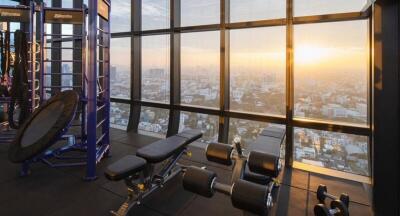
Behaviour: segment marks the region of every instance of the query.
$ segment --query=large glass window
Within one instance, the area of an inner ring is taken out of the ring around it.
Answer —
[[[111,14],[111,18],[112,22],[111,27],[111,32],[130,32],[131,30],[131,0],[114,0],[112,1]]]
[[[130,106],[129,104],[113,103],[111,103],[110,112],[110,123],[111,127],[115,128],[120,129],[126,130],[129,120]]]
[[[142,99],[145,100],[156,101],[165,103],[169,103],[170,91],[170,77],[169,79],[170,71],[170,66],[169,35],[159,35],[155,36],[148,36],[142,37]]]
[[[370,175],[369,168],[368,137],[348,134],[300,128],[295,128],[294,139],[294,150],[295,160],[304,163],[316,166],[339,170],[367,176]]]
[[[366,6],[369,0],[350,0],[352,1],[346,0],[294,0],[294,16],[307,16],[327,14],[341,13],[352,12],[357,12],[362,11]]]
[[[231,30],[230,35],[230,110],[271,114],[285,115],[285,88],[286,60],[285,54],[286,50],[286,46],[285,27],[268,27],[264,28]]]
[[[220,76],[219,71],[220,53],[219,40],[220,42],[219,32],[211,31],[210,32],[192,33],[186,33],[181,35],[181,100],[182,104],[196,105],[198,106],[215,107],[219,107],[219,84]]]
[[[348,123],[367,124],[368,108],[368,74],[369,68],[368,21],[347,21],[342,22],[296,25],[294,29],[294,109],[295,117],[317,119]]]
[[[138,130],[139,128],[139,133],[152,136],[163,137],[167,134],[168,129],[169,111],[164,109],[148,107],[141,107],[141,109],[140,120]]]
[[[360,136],[368,132],[370,109],[369,95],[370,91],[370,23],[362,12],[371,4],[369,0],[293,0],[293,9],[286,6],[287,1],[259,0],[229,0],[229,5],[221,15],[221,0],[141,0],[141,47],[130,50],[131,35],[126,34],[126,39],[113,39],[111,60],[112,84],[112,96],[129,98],[130,88],[130,58],[141,62],[141,70],[131,72],[140,75],[141,86],[135,86],[134,91],[138,90],[141,96],[139,132],[164,138],[168,131],[169,110],[142,106],[155,103],[167,104],[182,111],[191,106],[199,109],[192,112],[180,111],[179,130],[200,128],[204,133],[203,142],[218,141],[220,117],[229,118],[229,134],[219,134],[231,143],[235,135],[240,136],[245,147],[252,143],[267,126],[284,127],[291,125],[305,127],[294,129],[295,137],[287,141],[288,148],[293,148],[293,154],[286,155],[286,159],[295,160],[294,166],[317,168],[309,164],[359,175],[370,176],[368,136]],[[121,32],[118,37],[130,30],[130,16],[113,26],[113,31]],[[333,127],[333,131],[327,132],[322,128],[331,128],[332,124],[349,127],[355,134],[345,134]],[[273,119],[280,124],[246,120],[259,115],[265,115],[262,119]],[[292,9],[295,19],[293,29],[288,29],[287,16]],[[171,30],[171,20],[178,16],[181,28]],[[125,3],[124,14],[128,14],[133,1],[117,0]],[[220,25],[221,17],[229,22],[225,29]],[[220,100],[220,95],[226,96],[225,92],[229,94],[229,101]],[[346,20],[350,15],[340,13],[351,13],[357,19]],[[178,6],[172,18],[171,6]],[[180,98],[180,104],[170,100],[170,98]],[[114,9],[112,16],[118,16],[119,9]],[[306,19],[301,16],[313,16],[318,22],[313,19]],[[219,109],[220,115],[210,115]],[[318,168],[316,172],[324,172],[327,170]],[[171,32],[177,39],[171,40]],[[220,107],[229,108],[226,113]],[[141,54],[130,57],[130,53]],[[121,70],[128,75],[120,75]],[[228,88],[229,92],[220,91]]]
[[[192,26],[197,25],[214,24],[218,24],[220,21],[220,0],[182,0],[181,3],[181,26]]]
[[[286,16],[286,0],[280,0],[278,1],[274,0],[230,0],[230,22],[235,22],[254,21],[270,19],[285,18]]]
[[[180,114],[179,131],[180,132],[187,129],[198,129],[202,131],[203,133],[201,140],[203,142],[209,143],[210,142],[214,142],[218,141],[218,131],[219,121],[218,116],[215,116],[206,114],[187,112],[181,112]]]
[[[142,0],[142,30],[163,29],[169,28],[170,26],[170,15],[169,4],[170,4],[168,0]]]
[[[111,61],[110,72],[111,96],[119,98],[130,98],[130,42],[130,38],[111,38],[110,61]]]

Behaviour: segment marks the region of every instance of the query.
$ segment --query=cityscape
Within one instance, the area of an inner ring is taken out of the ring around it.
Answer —
[[[315,118],[319,119],[360,124],[367,122],[367,109],[366,82],[355,82],[351,85],[346,85],[346,82],[339,82],[335,85],[315,82],[302,83],[301,87],[296,87],[294,116],[304,118]],[[296,161],[318,166],[364,175],[369,175],[368,152],[368,138],[359,136],[313,130],[301,128],[295,128],[295,147],[294,156]],[[285,92],[284,82],[280,82],[277,74],[266,73],[255,78],[237,75],[231,78],[231,103],[233,107],[240,107],[247,112],[263,112],[285,114]],[[208,72],[200,67],[196,67],[201,73],[194,71],[185,74],[182,80],[182,103],[211,107],[217,103],[219,94],[218,85],[215,81],[210,83],[210,80],[220,80],[211,76],[215,72]],[[181,112],[179,130],[194,128],[201,129],[204,134],[202,142],[214,142],[218,140],[218,116],[197,113]],[[139,126],[140,133],[161,137],[165,137],[168,129],[169,111],[163,109],[147,107],[142,107]],[[169,90],[169,78],[164,70],[160,68],[153,68],[148,70],[141,86],[149,91],[143,92],[147,99],[158,101],[164,101]],[[262,129],[271,124],[267,123],[238,119],[230,119],[229,130],[229,144],[236,135],[241,137],[244,147],[254,141]],[[130,86],[126,80],[130,80],[128,72],[119,72],[117,67],[112,66],[112,91],[114,96],[128,98]],[[112,114],[111,123],[117,128],[127,128],[129,113],[129,105],[112,103]],[[332,89],[339,89],[334,94]],[[273,101],[271,107],[269,101]],[[323,86],[330,86],[324,89]],[[189,74],[194,74],[190,78]]]
[[[365,126],[369,123],[368,62],[368,22],[363,20],[353,21],[300,25],[294,25],[294,118],[328,122]],[[252,28],[243,30],[230,30],[230,110],[242,112],[286,117],[286,32],[285,27]],[[201,107],[218,108],[220,95],[220,36],[218,31],[181,33],[181,104]],[[294,159],[300,162],[362,175],[370,176],[369,157],[369,142],[368,137],[300,128],[296,128],[294,139]],[[169,35],[142,36],[142,100],[164,103],[169,103],[170,91],[170,42]],[[126,59],[112,59],[112,97],[130,98],[130,85],[129,38],[116,38],[113,45],[115,52],[125,53]],[[199,128],[205,133],[202,142],[210,142],[218,140],[218,116],[186,112],[181,112],[179,130],[187,128]],[[146,134],[164,137],[168,129],[169,111],[163,109],[147,107],[142,107],[139,126],[139,131]],[[245,147],[257,138],[262,129],[272,124],[268,123],[230,118],[229,123],[228,143],[237,135],[240,136]],[[142,23],[145,29],[168,28],[169,12],[164,4],[148,0],[143,6],[144,13]],[[115,127],[126,128],[128,123],[129,105],[112,103],[112,122]],[[263,14],[253,14],[236,7],[238,11],[232,10],[232,20],[256,20]],[[184,21],[185,25],[196,25],[203,20],[195,18],[197,12],[194,6],[192,14],[183,14],[182,17],[192,17],[192,23]],[[277,17],[284,16],[284,11],[280,5],[268,16]],[[312,8],[298,8],[294,11],[299,14]],[[330,34],[338,31],[341,34]],[[233,3],[240,4],[240,0]]]

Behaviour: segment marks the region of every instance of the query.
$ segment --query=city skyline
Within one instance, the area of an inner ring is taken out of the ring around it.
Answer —
[[[369,105],[369,66],[370,62],[369,27],[368,20],[357,20],[323,23],[294,25],[292,57],[287,58],[286,35],[286,26],[234,29],[226,30],[229,34],[229,47],[226,51],[229,57],[229,86],[230,110],[247,113],[286,116],[286,94],[293,94],[294,104],[293,108],[294,119],[332,122],[337,124],[368,125]],[[211,108],[219,108],[220,86],[221,30],[179,33],[180,39],[180,55],[181,104]],[[300,128],[296,128],[294,132],[293,147],[293,159],[299,162],[366,176],[370,175],[368,136],[361,136]],[[171,42],[169,33],[141,37],[141,100],[170,104],[170,73]],[[230,0],[230,19],[231,23],[286,18],[286,1],[260,0]],[[293,16],[303,16],[355,12],[363,11],[368,0],[339,1],[294,0]],[[122,39],[112,39],[111,56],[120,56],[111,62],[118,72],[112,90],[120,96],[130,99],[130,83],[126,82],[131,75],[130,37]],[[181,26],[194,26],[220,23],[219,1],[188,1],[181,2]],[[142,30],[168,29],[170,24],[170,11],[168,1],[144,0],[142,4]],[[201,141],[207,142],[218,140],[219,116],[196,113],[181,112],[179,123],[179,130],[194,128],[201,129],[205,135]],[[139,132],[164,137],[168,130],[169,110],[149,107],[142,107],[139,126]],[[228,144],[235,135],[240,135],[245,146],[251,143],[265,127],[273,124],[248,120],[229,118]],[[293,61],[293,91],[286,92],[287,61]],[[122,21],[114,28],[121,32],[130,32],[130,21],[123,21],[125,16],[115,12],[111,15]],[[129,113],[129,108],[121,108],[119,112]],[[274,125],[282,128],[286,125]]]

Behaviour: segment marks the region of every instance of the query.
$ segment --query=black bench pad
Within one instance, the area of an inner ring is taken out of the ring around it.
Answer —
[[[202,133],[200,130],[187,130],[185,131],[184,131],[180,133],[176,134],[176,136],[178,136],[186,138],[188,143],[190,143],[202,137],[203,134]]]
[[[166,139],[157,141],[139,149],[136,153],[136,155],[145,159],[150,163],[158,163],[163,161],[180,151],[189,144],[202,136],[201,132],[197,130],[189,130],[167,138]]]
[[[114,163],[110,165],[106,168],[105,173],[106,178],[113,181],[117,181],[128,177],[144,169],[146,162],[147,161],[142,158],[138,157],[134,155],[127,155]]]

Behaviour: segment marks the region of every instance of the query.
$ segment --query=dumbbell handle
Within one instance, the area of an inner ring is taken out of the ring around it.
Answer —
[[[326,192],[324,192],[324,195],[329,198],[333,200],[339,199],[337,197]]]
[[[232,191],[232,186],[230,185],[219,183],[214,180],[214,182],[212,186],[212,189],[216,191],[224,194],[230,196]]]

